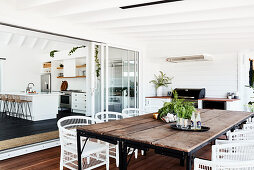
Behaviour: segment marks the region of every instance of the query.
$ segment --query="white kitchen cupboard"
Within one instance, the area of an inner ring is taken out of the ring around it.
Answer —
[[[86,114],[86,93],[72,93],[72,110],[73,112]]]
[[[145,100],[145,109],[143,109],[147,112],[151,112],[149,113],[155,112],[159,111],[157,110],[159,109],[164,106],[162,105],[166,102],[171,102],[171,97],[169,96],[163,96],[159,97],[155,96],[157,97],[146,97]]]
[[[72,59],[68,60],[63,60],[63,66],[64,64],[63,73],[64,77],[75,77],[76,75],[76,61],[75,59]]]

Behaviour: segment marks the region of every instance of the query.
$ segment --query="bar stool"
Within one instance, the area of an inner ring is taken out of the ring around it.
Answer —
[[[3,105],[3,114],[7,116],[9,111],[8,99],[6,95],[4,93],[3,95],[2,93],[1,98]]]
[[[16,95],[15,97],[15,101],[17,104],[17,113],[18,117],[22,118],[21,117],[21,116],[26,119],[28,119],[29,116],[32,121],[32,118],[30,106],[30,103],[33,101],[25,100],[21,99],[20,96]]]
[[[16,113],[16,103],[14,97],[14,95],[9,95],[8,93],[7,98],[7,100],[9,104],[9,116],[14,116]]]
[[[2,103],[3,103],[2,98],[2,94],[0,94],[0,112],[3,117],[2,106],[3,106]]]

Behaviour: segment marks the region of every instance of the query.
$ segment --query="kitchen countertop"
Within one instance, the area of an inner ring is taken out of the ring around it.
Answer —
[[[153,96],[151,97],[145,97],[148,98],[156,98],[169,99],[173,97],[169,96]]]
[[[51,96],[60,95],[60,93],[56,92],[49,93],[47,92],[30,93],[20,92],[1,92],[0,94],[6,94],[13,95],[17,95],[29,97],[44,96]]]
[[[218,101],[229,102],[238,101],[241,99],[235,99],[221,98],[202,98],[204,99],[199,99],[197,100],[208,101]]]

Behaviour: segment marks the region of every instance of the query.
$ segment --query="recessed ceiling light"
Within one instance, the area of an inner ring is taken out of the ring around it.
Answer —
[[[122,9],[136,8],[139,7],[147,6],[160,4],[173,2],[180,1],[184,1],[182,0],[162,0],[160,1],[150,2],[139,4],[125,6],[119,7]]]

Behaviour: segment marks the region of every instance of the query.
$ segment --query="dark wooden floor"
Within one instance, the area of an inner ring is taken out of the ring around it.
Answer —
[[[49,132],[53,131],[58,130],[57,125],[57,120],[63,117],[73,115],[81,115],[76,113],[72,113],[68,111],[59,111],[59,112],[56,119],[51,119],[39,121],[34,121],[17,118],[4,115],[3,113],[0,113],[0,141],[16,138],[21,137],[33,135],[41,133]]]
[[[40,121],[34,121],[28,120],[12,117],[4,116],[0,115],[0,141],[15,138],[37,134],[47,132],[58,130],[57,125],[56,126],[57,119],[52,119]]]
[[[60,148],[56,146],[56,148],[49,149],[13,158],[6,160],[0,161],[0,170],[59,170]],[[185,167],[179,166],[179,160],[174,158],[160,155],[154,153],[151,149],[146,156],[141,156],[139,153],[138,159],[132,158],[127,170],[185,170]],[[201,150],[197,153],[197,157],[206,159],[210,159],[211,151],[211,145],[208,145]],[[119,169],[115,166],[115,160],[110,158],[110,170],[115,170]],[[105,166],[101,167],[96,170],[105,170]]]

